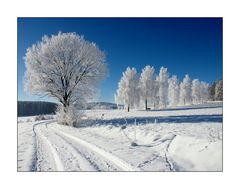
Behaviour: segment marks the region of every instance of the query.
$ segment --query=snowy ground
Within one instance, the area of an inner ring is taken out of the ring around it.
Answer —
[[[123,110],[92,110],[86,111],[86,119],[76,128],[58,125],[54,120],[46,120],[34,122],[34,118],[19,118],[18,129],[18,171],[222,171],[222,107],[221,103],[215,103],[206,105],[174,108],[170,109],[155,111],[135,111],[127,112]]]

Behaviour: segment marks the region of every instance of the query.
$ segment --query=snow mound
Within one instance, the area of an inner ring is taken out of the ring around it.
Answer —
[[[176,171],[222,171],[222,142],[221,140],[213,141],[215,142],[210,142],[204,139],[199,139],[191,137],[183,136],[176,136],[172,142],[171,143],[168,149],[168,157],[169,159],[173,164]]]

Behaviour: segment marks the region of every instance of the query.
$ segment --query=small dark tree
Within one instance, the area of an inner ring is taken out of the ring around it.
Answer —
[[[209,88],[209,100],[210,100],[214,101],[215,99],[215,91],[216,81],[214,82],[213,83]]]
[[[223,82],[224,81],[220,80],[216,83],[215,90],[215,100],[220,101],[224,100],[223,99]]]

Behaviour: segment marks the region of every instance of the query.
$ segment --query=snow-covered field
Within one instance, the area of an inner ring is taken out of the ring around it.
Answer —
[[[18,171],[222,171],[222,103],[214,103],[205,105],[171,108],[172,109],[146,111],[134,110],[127,112],[124,110],[90,110],[86,111],[86,117],[77,128],[58,125],[54,120],[50,120],[36,121],[32,118],[19,118],[18,129]]]

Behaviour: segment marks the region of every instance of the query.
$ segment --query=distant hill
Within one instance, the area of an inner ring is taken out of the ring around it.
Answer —
[[[105,102],[90,102],[89,104],[88,102],[86,109],[117,109],[117,105],[113,103]]]
[[[40,101],[18,101],[18,113],[17,111],[18,116],[31,116],[45,114],[54,114],[56,109],[57,105],[56,103]]]

